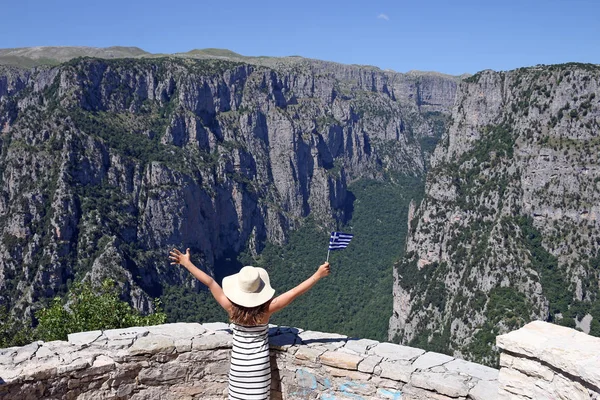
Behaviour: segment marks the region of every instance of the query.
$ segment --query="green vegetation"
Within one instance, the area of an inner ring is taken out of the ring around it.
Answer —
[[[161,144],[157,135],[152,139],[131,128],[133,123],[128,115],[116,115],[112,113],[98,112],[88,112],[72,109],[69,113],[78,128],[87,134],[101,138],[110,148],[115,150],[124,156],[134,158],[146,164],[152,161],[158,161],[170,164],[182,158],[181,150],[175,146],[169,146]],[[168,120],[160,117],[147,123],[148,127],[156,126],[155,131],[163,130]]]
[[[22,346],[32,342],[33,330],[28,326],[24,325],[21,321],[10,315],[5,306],[0,306],[0,348],[5,348],[13,346]]]
[[[506,330],[514,330],[519,328],[526,324],[530,319],[530,312],[533,307],[527,299],[524,294],[511,287],[496,287],[490,291],[485,313],[486,321],[477,331],[468,347],[469,359],[472,361],[492,366],[498,369],[499,354],[490,350],[495,344],[496,338],[501,332],[500,326]]]
[[[522,216],[517,218],[516,221],[522,233],[525,244],[531,255],[531,262],[532,266],[540,275],[540,279],[544,296],[549,300],[549,313],[548,320],[552,322],[556,313],[566,313],[573,298],[573,293],[569,290],[569,286],[566,279],[558,266],[558,260],[545,249],[542,244],[542,237],[538,230],[533,226],[533,220],[529,217]]]
[[[419,141],[422,153],[427,154],[432,154],[436,148],[437,144],[446,130],[448,125],[450,121],[450,116],[446,114],[439,112],[424,112],[423,116],[431,125],[433,129],[433,136],[420,138]]]
[[[392,265],[402,255],[407,229],[407,213],[410,200],[420,201],[423,194],[423,184],[420,178],[396,176],[386,181],[362,180],[353,183],[349,188],[356,197],[352,219],[346,226],[340,226],[339,230],[354,233],[354,238],[348,248],[330,253],[332,273],[289,307],[272,317],[272,323],[328,332],[337,332],[351,336],[387,340],[388,319],[392,312]],[[268,244],[255,260],[247,254],[237,256],[238,263],[265,267],[269,272],[272,284],[279,294],[292,288],[313,274],[321,263],[325,261],[330,232],[321,228],[313,221],[307,220],[301,228],[291,233],[288,243],[283,246]],[[189,289],[167,288],[161,299],[170,321],[225,321],[227,316],[207,292],[196,293]]]
[[[160,310],[160,302],[155,302],[155,312],[145,316],[136,311],[126,302],[119,300],[119,291],[114,282],[110,280],[104,280],[99,288],[93,288],[89,283],[73,285],[67,296],[68,309],[64,304],[64,300],[58,297],[53,300],[50,306],[41,310],[36,313],[39,323],[33,335],[35,340],[40,339],[45,341],[58,340],[66,340],[69,333],[97,330],[115,329],[136,326],[144,326],[161,324],[166,321],[166,314]]]
[[[65,298],[55,297],[47,307],[37,311],[35,315],[39,323],[36,328],[31,328],[26,324],[16,319],[7,312],[5,307],[0,307],[0,348],[15,346],[21,346],[37,340],[51,341],[56,340],[66,340],[68,334],[77,332],[123,328],[135,326],[144,326],[161,324],[166,321],[166,315],[161,309],[160,301],[156,300],[154,305],[155,311],[147,315],[143,315],[119,298],[119,290],[114,281],[105,279],[99,287],[94,287],[88,283],[73,284]]]

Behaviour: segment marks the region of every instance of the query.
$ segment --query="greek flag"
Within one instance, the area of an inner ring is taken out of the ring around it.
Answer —
[[[340,232],[332,232],[329,243],[329,250],[334,250],[343,249],[347,247],[353,237],[353,234],[349,234]]]

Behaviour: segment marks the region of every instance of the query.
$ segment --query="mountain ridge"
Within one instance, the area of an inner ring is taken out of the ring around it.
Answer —
[[[0,221],[0,253],[5,255],[0,262],[1,305],[6,305],[15,315],[30,317],[54,295],[63,295],[72,283],[87,278],[97,283],[109,276],[120,283],[124,298],[141,310],[150,309],[149,297],[161,296],[168,286],[198,290],[198,284],[181,271],[165,267],[165,255],[171,246],[191,247],[199,266],[218,278],[239,268],[239,253],[257,256],[267,243],[281,244],[310,217],[326,230],[348,221],[352,211],[348,182],[363,178],[381,180],[392,173],[421,176],[440,130],[435,126],[453,102],[456,80],[439,77],[416,77],[342,65],[305,61],[293,66],[270,67],[219,59],[168,58],[111,59],[77,58],[58,65],[31,68],[0,67]]]
[[[347,64],[308,58],[300,56],[284,56],[280,57],[268,56],[245,56],[227,49],[211,48],[193,49],[186,52],[166,53],[150,53],[138,47],[116,46],[101,48],[85,46],[39,46],[35,47],[10,48],[0,49],[0,65],[6,65],[21,66],[25,68],[30,68],[35,66],[48,65],[54,66],[78,57],[91,57],[111,59],[118,58],[152,58],[173,57],[207,59],[220,59],[245,62],[268,66],[285,63],[295,64],[307,61],[351,66],[359,68],[375,69],[384,72],[399,73],[395,71],[383,70],[376,66],[369,65]],[[462,79],[470,74],[462,74],[457,76],[431,71],[421,71],[411,70],[405,74],[424,75],[437,75],[448,78]]]

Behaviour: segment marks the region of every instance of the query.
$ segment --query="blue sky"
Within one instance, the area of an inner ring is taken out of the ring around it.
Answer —
[[[0,48],[69,45],[104,47],[113,45],[136,46],[153,53],[182,52],[197,48],[226,48],[244,55],[286,56],[295,55],[350,64],[366,64],[402,72],[414,69],[436,71],[452,74],[473,73],[483,69],[505,70],[538,64],[550,64],[574,61],[600,64],[600,0],[510,0],[500,1],[478,0],[425,0],[408,2],[403,0],[337,1],[221,1],[175,0],[169,1],[107,0],[96,2],[65,0],[3,0],[0,30]]]

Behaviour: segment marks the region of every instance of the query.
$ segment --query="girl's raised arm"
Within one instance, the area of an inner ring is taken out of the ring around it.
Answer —
[[[181,253],[178,249],[174,248],[170,253],[169,259],[172,261],[171,265],[179,264],[186,268],[191,274],[208,287],[216,301],[229,313],[231,312],[232,304],[230,300],[225,295],[220,285],[211,277],[202,271],[193,264],[190,259],[190,251],[188,247],[185,254]]]
[[[294,288],[282,294],[271,301],[268,312],[271,314],[280,310],[287,306],[299,296],[308,291],[316,282],[330,273],[330,266],[328,262],[324,262],[312,276]]]

